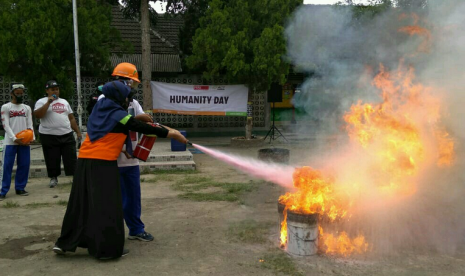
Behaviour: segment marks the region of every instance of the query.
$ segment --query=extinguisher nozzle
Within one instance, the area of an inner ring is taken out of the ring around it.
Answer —
[[[187,140],[187,144],[190,144],[188,145],[193,146],[192,142],[188,141]]]

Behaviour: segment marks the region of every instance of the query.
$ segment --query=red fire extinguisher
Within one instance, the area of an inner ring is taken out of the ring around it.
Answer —
[[[133,157],[134,157],[145,162],[148,158],[152,148],[156,140],[157,136],[155,135],[142,135],[141,139],[133,152]],[[151,125],[155,127],[157,127],[159,124],[152,123]]]

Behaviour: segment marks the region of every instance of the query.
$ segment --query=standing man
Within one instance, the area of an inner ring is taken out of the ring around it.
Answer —
[[[122,195],[124,219],[129,230],[129,234],[128,239],[133,240],[139,240],[148,242],[154,240],[154,237],[149,233],[145,231],[145,226],[141,219],[141,201],[140,172],[139,161],[131,156],[126,150],[126,146],[122,146],[124,147],[117,160],[120,177]],[[138,76],[137,69],[135,65],[128,63],[119,63],[114,69],[112,76],[123,83],[130,88],[135,87],[140,83]],[[144,112],[140,104],[134,99],[132,99],[133,92],[130,92],[128,99],[129,104],[127,112],[137,120],[143,122],[153,122],[152,118]],[[129,134],[132,144],[132,149],[135,149],[138,141],[137,133],[130,131]]]
[[[141,219],[141,199],[140,176],[139,160],[134,158],[126,151],[126,146],[123,146],[123,149],[118,158],[117,161],[120,177],[122,195],[124,218],[129,231],[128,239],[132,240],[151,241],[155,238],[151,234],[145,231],[145,226]],[[131,103],[129,101],[129,114],[135,116],[135,119],[142,122],[152,122],[151,116],[145,114],[139,103],[133,98]],[[130,136],[132,144],[132,148],[135,149],[138,141],[137,137],[138,133],[137,133],[130,131]]]
[[[57,178],[61,173],[61,158],[63,160],[65,175],[73,175],[75,170],[77,157],[76,156],[76,142],[73,135],[73,130],[76,132],[78,140],[81,140],[82,136],[74,117],[72,109],[68,102],[64,99],[60,98],[59,84],[54,80],[49,80],[45,87],[47,96],[38,100],[34,109],[34,116],[40,119],[39,131],[48,175],[51,178],[50,183],[50,188],[54,188],[59,183]]]
[[[11,90],[11,102],[4,104],[1,108],[1,112],[2,122],[5,130],[5,134],[3,154],[3,165],[0,177],[2,185],[0,193],[0,201],[4,199],[10,188],[11,182],[12,172],[16,156],[17,156],[17,169],[15,179],[15,189],[17,195],[25,196],[29,195],[25,188],[28,180],[30,163],[30,142],[24,141],[23,143],[23,138],[17,138],[15,135],[24,130],[29,129],[32,131],[33,127],[32,120],[32,112],[30,107],[22,103],[25,88],[23,84],[13,84]],[[34,135],[32,140],[35,140]]]

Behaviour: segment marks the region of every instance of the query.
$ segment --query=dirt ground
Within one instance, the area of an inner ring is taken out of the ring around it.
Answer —
[[[90,257],[85,249],[78,249],[76,253],[58,257],[52,251],[52,247],[59,234],[72,179],[68,177],[59,177],[59,187],[52,189],[48,188],[48,179],[31,179],[27,187],[30,195],[26,197],[17,196],[10,192],[6,200],[0,203],[0,275],[202,275],[465,275],[465,252],[448,255],[431,252],[404,252],[383,256],[367,255],[347,258],[339,258],[321,255],[302,258],[290,257],[278,248],[278,217],[276,201],[284,189],[272,184],[255,180],[216,160],[205,154],[193,154],[199,172],[190,176],[211,178],[219,182],[237,182],[254,184],[256,189],[241,194],[238,201],[212,201],[200,202],[178,197],[183,192],[173,188],[173,184],[186,178],[185,174],[165,175],[143,175],[142,190],[143,203],[142,219],[146,226],[146,230],[155,236],[155,242],[125,241],[130,254],[117,260],[100,261]],[[246,156],[256,157],[259,148],[236,149],[228,146],[218,146],[214,149]],[[264,231],[252,232],[252,239],[242,237],[235,226],[251,224],[259,227],[265,227]],[[297,163],[304,147],[308,149],[308,145],[279,145],[290,150],[292,163]]]

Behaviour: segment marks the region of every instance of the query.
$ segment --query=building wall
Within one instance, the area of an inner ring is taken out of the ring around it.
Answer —
[[[164,124],[177,129],[184,129],[195,132],[216,132],[239,131],[244,131],[246,121],[246,117],[232,116],[202,116],[180,115],[160,113],[154,113],[154,117],[157,122]],[[269,109],[266,100],[266,93],[255,92],[252,96],[253,104],[253,112],[254,130],[266,130],[269,125],[269,113]],[[96,90],[96,83],[102,79],[91,77],[82,77],[81,80],[82,109],[83,107],[82,122],[84,129],[87,124],[88,115],[85,109],[91,94]],[[176,77],[155,77],[152,81],[183,84],[205,84],[200,76],[193,76],[181,75]],[[0,105],[10,101],[10,83],[4,81],[4,78],[0,76]],[[76,119],[78,118],[77,112],[78,102],[77,91],[73,97],[67,99],[74,111]],[[143,104],[142,90],[140,84],[134,98]],[[226,80],[219,79],[207,84],[226,85]],[[33,109],[35,102],[30,100],[26,95],[25,102]]]

